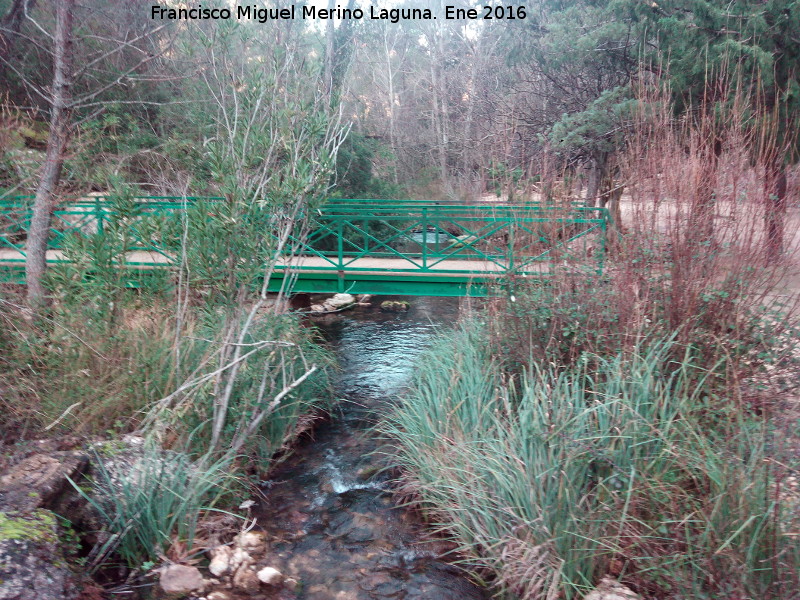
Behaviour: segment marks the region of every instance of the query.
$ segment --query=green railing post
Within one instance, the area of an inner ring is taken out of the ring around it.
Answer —
[[[95,209],[98,231],[98,233],[102,235],[104,232],[104,225],[103,212],[101,206],[100,197],[96,197],[95,202]]]
[[[437,217],[435,221],[435,231],[436,229],[435,238],[435,254],[437,258],[440,256],[440,235],[441,229],[439,223],[439,218]]]
[[[423,269],[427,269],[427,223],[428,211],[427,207],[423,208],[422,229],[423,234],[422,255],[422,261]]]
[[[600,245],[600,255],[598,259],[598,267],[597,274],[600,275],[602,274],[604,266],[604,260],[606,252],[606,247],[607,229],[608,221],[604,214],[600,214],[601,222],[602,236],[602,241]]]
[[[509,217],[505,217],[508,224],[508,270],[512,271],[514,267],[514,256],[515,230],[514,221]]]
[[[338,222],[337,231],[337,238],[338,266],[341,271],[344,267],[343,244],[343,221],[340,217],[337,221]]]

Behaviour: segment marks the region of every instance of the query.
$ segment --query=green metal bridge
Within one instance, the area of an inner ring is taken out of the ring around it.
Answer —
[[[311,214],[306,214],[289,236],[286,251],[277,258],[269,290],[290,289],[294,292],[329,293],[340,292],[380,294],[448,296],[486,296],[495,284],[521,278],[544,278],[556,269],[575,269],[597,274],[602,270],[609,216],[607,209],[577,205],[513,204],[490,203],[470,204],[412,200],[332,200]],[[120,265],[141,275],[154,270],[176,269],[176,239],[158,239],[143,224],[147,219],[176,220],[193,202],[223,202],[219,199],[163,197],[137,197],[122,216],[108,197],[94,197],[60,203],[54,212],[47,254],[48,263],[56,264],[70,261],[64,245],[69,236],[102,237],[109,223],[124,221],[131,239]],[[17,197],[0,200],[0,281],[24,283],[25,239],[30,222],[32,197]],[[265,235],[273,235],[270,231],[265,217]]]

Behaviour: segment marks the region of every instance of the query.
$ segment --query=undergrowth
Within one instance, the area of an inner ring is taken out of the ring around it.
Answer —
[[[526,600],[579,598],[607,575],[617,577],[647,599],[792,598],[800,585],[800,548],[789,499],[782,482],[800,470],[780,407],[783,395],[798,386],[797,299],[782,288],[796,249],[773,230],[789,224],[789,216],[768,185],[774,157],[765,149],[777,145],[776,129],[758,125],[740,97],[720,117],[716,106],[704,106],[676,120],[666,95],[657,89],[642,94],[639,113],[633,114],[627,149],[615,156],[613,170],[617,192],[616,221],[610,229],[603,275],[585,275],[553,260],[547,281],[508,279],[479,324],[472,321],[442,340],[420,363],[417,380],[405,403],[397,406],[381,427],[396,448],[405,492],[425,509],[434,523],[455,540],[471,565],[490,573],[500,588]]]
[[[584,354],[566,369],[537,362],[515,377],[496,359],[486,338],[471,324],[440,341],[421,362],[413,391],[384,424],[383,431],[394,441],[407,492],[416,497],[436,525],[455,539],[471,565],[491,571],[503,589],[526,599],[580,597],[605,574],[614,574],[648,598],[705,598],[738,597],[783,598],[799,584],[800,552],[797,538],[781,528],[783,510],[774,491],[775,475],[768,450],[771,440],[767,424],[717,400],[712,392],[725,369],[700,367],[693,347],[681,347],[673,338],[642,338],[630,349],[604,355]]]

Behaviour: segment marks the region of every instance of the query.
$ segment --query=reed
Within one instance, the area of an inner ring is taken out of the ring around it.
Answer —
[[[798,540],[782,530],[766,448],[769,435],[765,427],[735,411],[709,413],[708,396],[715,371],[698,369],[691,349],[681,349],[677,361],[675,338],[642,339],[630,350],[606,356],[585,354],[567,369],[536,363],[515,379],[504,372],[475,326],[467,326],[442,339],[422,361],[412,393],[383,424],[383,431],[394,443],[403,473],[404,489],[426,510],[434,524],[456,541],[470,566],[492,572],[499,587],[524,599],[579,597],[603,575],[611,572],[648,597],[737,597],[781,598],[798,584]]]
[[[207,456],[196,462],[184,453],[164,451],[151,439],[144,446],[141,452],[126,452],[108,456],[96,451],[94,457],[95,475],[88,490],[73,482],[73,486],[92,506],[103,522],[104,534],[87,557],[87,568],[91,574],[101,567],[109,567],[111,556],[118,556],[129,568],[138,569],[165,559],[180,560],[188,556],[176,556],[173,551],[176,547],[183,553],[192,551],[199,523],[210,514],[225,496],[235,477],[230,473],[231,457],[214,460]]]

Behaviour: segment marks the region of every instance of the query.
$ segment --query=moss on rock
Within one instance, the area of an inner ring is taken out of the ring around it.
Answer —
[[[44,509],[37,509],[30,513],[20,514],[0,512],[0,541],[13,540],[31,541],[53,543],[57,543],[57,517],[51,512]]]

